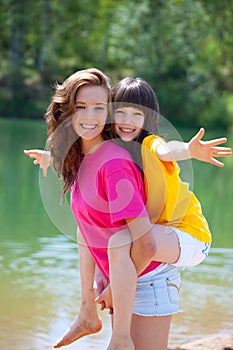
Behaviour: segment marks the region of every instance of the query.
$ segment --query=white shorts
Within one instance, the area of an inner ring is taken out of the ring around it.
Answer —
[[[173,227],[178,237],[180,246],[180,256],[176,263],[172,264],[173,265],[179,267],[194,266],[200,264],[207,257],[210,247],[210,243],[208,243],[200,241],[191,235],[185,232]]]

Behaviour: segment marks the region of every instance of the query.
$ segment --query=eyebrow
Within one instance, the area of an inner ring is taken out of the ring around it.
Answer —
[[[115,113],[117,111],[121,111],[126,107],[118,107],[114,109]],[[137,113],[144,114],[144,112],[140,110],[136,110],[136,111],[132,113]]]
[[[108,104],[106,103],[95,103],[92,105],[102,105],[106,106]],[[85,105],[87,103],[79,101],[78,101],[77,100],[75,104],[81,104]]]

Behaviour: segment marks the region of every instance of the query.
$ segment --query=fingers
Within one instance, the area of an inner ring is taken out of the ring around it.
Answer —
[[[42,164],[41,163],[38,159],[35,159],[33,162],[34,165],[40,165],[40,169],[42,169],[43,175],[45,178],[47,175],[47,166]]]
[[[41,154],[36,150],[24,150],[24,152],[26,155],[33,156]]]
[[[110,308],[108,309],[112,308],[112,300],[110,291],[108,287],[95,299],[96,303],[97,303],[101,305],[102,308],[103,306],[103,302],[104,304],[104,308]]]
[[[216,146],[227,142],[227,138],[223,137],[225,138],[212,139],[214,140],[207,141],[205,142],[212,146]]]
[[[227,157],[231,156],[232,152],[230,148],[218,147],[213,147],[211,151],[211,158],[210,163],[211,163],[216,166],[220,167],[224,167],[224,163],[223,163],[218,160],[214,158],[216,157]]]
[[[107,286],[108,286],[109,282],[106,278],[102,276],[102,277],[95,280],[94,283],[94,289],[97,296],[99,296],[104,290]]]
[[[216,166],[220,167],[224,167],[224,163],[221,162],[214,158],[211,158],[211,163]]]
[[[100,310],[103,311],[106,307],[105,302],[103,301],[101,302],[100,303]]]
[[[109,308],[109,314],[112,315],[113,315],[113,308]]]
[[[231,148],[221,147],[214,147],[210,148],[212,149],[212,156],[215,157],[225,157],[230,156],[232,155],[232,151]]]
[[[27,155],[31,158],[36,158],[38,156],[34,153],[28,153]]]
[[[202,127],[201,127],[197,134],[192,138],[196,139],[201,140],[205,133],[205,129]]]
[[[104,300],[101,293],[100,295],[95,298],[95,302],[101,305],[101,303],[104,303]]]
[[[46,177],[47,175],[47,167],[41,167],[40,165],[41,170],[42,168],[43,176]]]
[[[101,305],[100,306],[100,310],[102,311],[106,308],[106,304],[102,297],[98,296],[95,300],[97,304]]]
[[[97,304],[98,303],[100,306],[100,310],[103,311],[105,309],[109,309],[109,314],[112,315],[113,313],[113,308],[111,306],[107,306],[104,300],[103,300],[99,297],[98,296],[95,300]]]
[[[47,175],[47,169],[49,166],[49,152],[41,150],[34,149],[32,150],[24,150],[24,154],[28,155],[31,158],[35,158],[35,160],[33,162],[34,165],[39,165],[43,172],[43,176],[46,177]]]
[[[208,141],[203,141],[205,144],[212,147],[223,144],[227,142],[227,138],[225,137],[221,137],[223,138],[219,138]],[[193,138],[193,139],[201,141],[201,140],[203,137],[205,133],[205,130],[202,126],[198,132]],[[226,148],[226,150],[231,151],[231,149],[230,148]]]
[[[38,152],[34,150],[24,150],[24,154],[29,156],[31,158],[35,158],[35,161],[32,163],[36,164],[40,164],[40,161],[42,157],[42,155]]]

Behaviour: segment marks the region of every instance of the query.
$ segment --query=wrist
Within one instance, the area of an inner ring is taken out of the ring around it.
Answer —
[[[190,158],[195,158],[193,152],[194,154],[193,150],[192,143],[191,141],[187,143],[187,149],[186,150],[189,157]]]

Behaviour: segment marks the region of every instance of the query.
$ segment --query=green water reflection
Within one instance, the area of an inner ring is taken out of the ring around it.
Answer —
[[[44,181],[39,176],[38,168],[23,154],[23,149],[34,147],[43,147],[46,135],[44,124],[33,121],[0,120],[0,263],[1,273],[0,306],[0,347],[15,350],[27,349],[31,350],[52,349],[51,344],[57,339],[76,317],[80,298],[80,291],[76,243],[64,236],[50,220],[44,208],[40,193],[39,181]],[[185,312],[174,317],[170,341],[171,345],[180,344],[187,340],[219,332],[232,332],[233,310],[232,306],[233,290],[232,264],[233,246],[232,224],[233,190],[232,174],[233,170],[233,158],[225,160],[225,169],[219,169],[211,165],[193,162],[194,176],[194,190],[201,202],[214,236],[213,246],[209,258],[200,266],[186,269],[183,273],[183,286],[181,296],[181,307]],[[103,313],[104,328],[100,334],[83,339],[68,348],[72,349],[103,349],[108,342],[110,327],[108,314]],[[184,139],[194,132],[185,130]],[[73,229],[71,222],[67,234],[70,236]],[[233,145],[232,135],[228,143]],[[216,132],[213,136],[223,136]],[[52,200],[58,201],[59,196]]]

